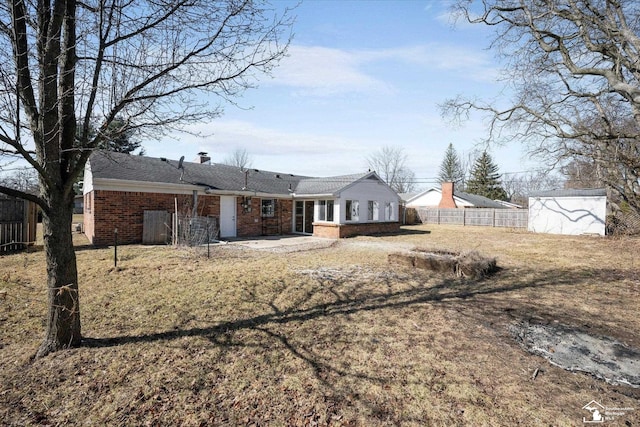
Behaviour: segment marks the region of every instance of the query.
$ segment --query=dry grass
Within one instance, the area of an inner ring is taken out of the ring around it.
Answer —
[[[0,315],[0,418],[8,425],[68,424],[123,425],[475,425],[582,425],[583,405],[594,399],[609,407],[636,407],[635,411],[606,425],[635,425],[640,417],[640,389],[609,385],[584,374],[569,373],[523,351],[509,334],[508,326],[522,320],[559,323],[620,340],[639,349],[640,240],[537,235],[500,229],[420,226],[408,228],[403,235],[347,239],[330,248],[285,254],[226,246],[214,247],[210,260],[197,253],[165,247],[121,246],[119,268],[113,268],[112,249],[84,249],[78,250],[84,346],[32,361],[42,330],[45,301],[43,252],[23,253],[0,258]],[[387,265],[387,255],[395,250],[413,247],[468,251],[496,257],[502,272],[480,282],[439,276],[435,273]]]

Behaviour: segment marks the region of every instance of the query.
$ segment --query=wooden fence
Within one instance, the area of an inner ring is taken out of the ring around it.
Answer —
[[[528,209],[502,209],[480,208],[453,208],[449,209],[427,208],[418,208],[417,213],[422,223],[429,224],[444,224],[470,226],[506,227],[511,228],[527,228],[528,222]]]
[[[143,231],[142,244],[166,244],[170,241],[171,229],[169,224],[170,218],[169,212],[165,211],[157,211],[145,210],[143,213]]]
[[[37,222],[37,210],[34,203],[15,198],[3,197],[0,200],[0,253],[12,252],[24,249],[35,242]]]

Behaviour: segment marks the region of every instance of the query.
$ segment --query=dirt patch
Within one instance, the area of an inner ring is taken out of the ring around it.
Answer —
[[[323,249],[337,245],[337,240],[333,239],[319,238],[308,236],[285,235],[283,236],[272,236],[257,238],[240,238],[229,241],[220,242],[220,245],[243,250],[248,249],[267,252],[280,253],[302,252],[312,250]]]
[[[458,277],[462,277],[476,279],[482,278],[490,275],[497,271],[497,266],[496,259],[483,256],[476,251],[456,252],[444,250],[435,250],[420,248],[414,248],[413,250],[402,252],[397,252],[389,254],[388,259],[389,263],[454,275]]]
[[[315,269],[307,269],[293,270],[298,274],[304,275],[323,282],[333,282],[338,283],[350,281],[353,282],[364,282],[385,283],[391,280],[409,280],[411,276],[390,271],[370,270],[357,265],[353,265],[346,268],[340,268],[322,267]]]
[[[529,352],[543,357],[553,364],[569,371],[577,371],[586,372],[613,385],[626,385],[636,388],[640,388],[640,350],[628,346],[614,339],[607,337],[597,337],[564,325],[538,325],[523,322],[511,326],[510,330],[517,341]]]

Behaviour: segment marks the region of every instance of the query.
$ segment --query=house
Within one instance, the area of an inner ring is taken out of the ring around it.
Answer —
[[[73,213],[76,214],[82,214],[84,210],[83,203],[84,203],[84,199],[83,195],[76,195],[74,198],[74,206]]]
[[[505,208],[514,209],[521,209],[524,207],[523,206],[518,204],[506,201],[495,199],[493,201],[501,205]]]
[[[502,209],[506,207],[502,204],[485,197],[456,190],[454,190],[454,183],[448,182],[444,182],[440,188],[432,187],[407,199],[405,204],[407,208],[491,208]]]
[[[196,162],[188,162],[100,151],[95,151],[87,162],[84,178],[84,231],[94,245],[107,245],[113,242],[116,228],[119,243],[142,243],[145,211],[215,218],[219,225],[220,238],[245,237],[296,233],[333,238],[338,238],[356,235],[399,231],[399,196],[374,172],[343,176],[318,178],[217,164],[212,164],[205,153],[201,153]],[[167,229],[172,228],[168,220]]]
[[[556,234],[578,235],[583,234],[592,234],[605,235],[605,227],[607,203],[606,189],[567,189],[541,192],[531,194],[529,198],[529,207],[528,230],[534,232]]]

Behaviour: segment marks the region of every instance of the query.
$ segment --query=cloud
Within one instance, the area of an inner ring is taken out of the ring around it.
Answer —
[[[387,92],[393,90],[391,85],[364,72],[361,68],[362,62],[357,52],[317,46],[308,47],[298,46],[290,46],[289,51],[289,56],[281,62],[275,73],[275,79],[270,83],[295,87],[304,90],[303,94],[319,96],[329,96],[341,93],[356,92],[383,91]]]
[[[466,79],[478,81],[495,80],[499,73],[499,69],[495,65],[487,51],[446,43],[430,43],[428,44],[359,53],[364,61],[397,61],[418,66],[426,70],[458,72]]]
[[[409,64],[412,68],[419,67],[427,71],[445,71],[460,74],[460,78],[480,82],[495,81],[500,71],[493,65],[492,59],[488,52],[453,44],[441,43],[428,44],[373,50],[346,50],[315,46],[308,47],[300,46],[292,46],[289,51],[289,55],[275,71],[275,78],[269,84],[293,87],[299,96],[327,97],[351,93],[364,93],[393,94],[397,89],[399,76],[384,74],[385,65],[392,69],[399,64]],[[367,69],[373,64],[378,65],[376,75]]]
[[[253,157],[263,157],[289,159],[296,157],[309,160],[320,155],[329,155],[335,157],[335,153],[339,151],[341,157],[360,157],[367,148],[366,142],[347,137],[296,132],[291,132],[258,125],[242,120],[231,120],[219,119],[209,124],[204,123],[191,125],[185,129],[188,133],[171,135],[167,140],[172,143],[156,145],[148,149],[149,155],[173,158],[178,158],[182,155],[202,151],[209,153],[212,157],[214,162],[220,162],[236,149],[245,149]],[[274,168],[269,165],[255,165],[259,167]],[[204,139],[195,134],[207,135]],[[291,166],[284,170],[290,170]]]

